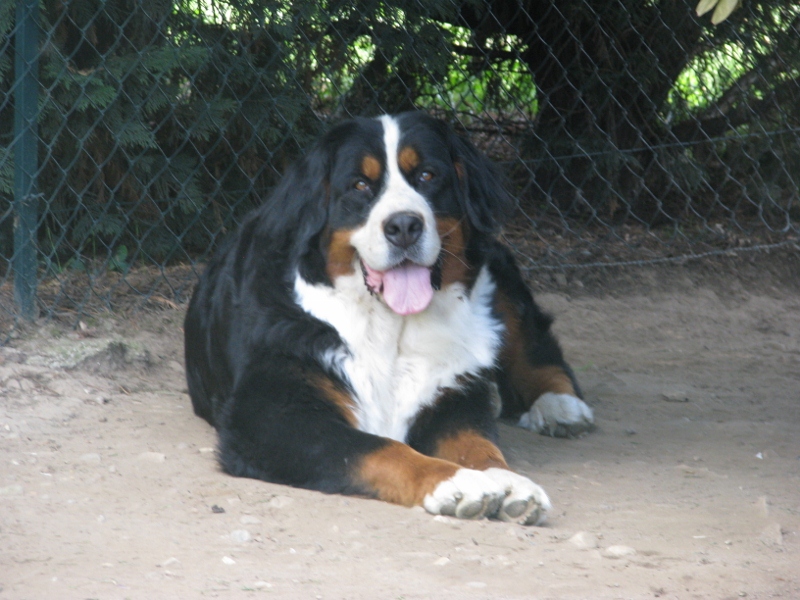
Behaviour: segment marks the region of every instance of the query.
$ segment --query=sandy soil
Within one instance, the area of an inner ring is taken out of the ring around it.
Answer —
[[[551,439],[502,424],[502,446],[512,466],[546,487],[556,507],[546,527],[526,528],[493,521],[464,522],[368,500],[325,495],[222,475],[214,460],[215,433],[192,413],[184,381],[179,310],[88,319],[86,329],[74,333],[49,323],[17,336],[0,353],[0,599],[307,598],[341,599],[604,598],[800,598],[800,259],[797,253],[733,258],[637,270],[608,269],[536,280],[539,302],[557,316],[557,330],[597,415],[598,430],[579,440]]]

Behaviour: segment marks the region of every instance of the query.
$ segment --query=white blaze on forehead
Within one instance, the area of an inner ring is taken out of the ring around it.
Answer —
[[[398,259],[397,248],[390,243],[384,234],[384,223],[391,216],[399,212],[415,212],[424,222],[422,237],[406,257],[422,265],[430,266],[435,263],[441,248],[432,208],[424,197],[410,185],[402,173],[398,163],[401,133],[399,124],[395,118],[388,116],[379,117],[384,129],[384,143],[386,154],[386,177],[384,187],[371,210],[366,223],[351,235],[351,242],[364,262],[373,269],[380,271],[386,270],[401,262],[402,258]]]
[[[402,183],[409,187],[401,172],[399,165],[398,158],[400,150],[400,130],[399,125],[396,119],[387,115],[379,118],[383,122],[384,134],[384,143],[387,154],[387,167],[390,182],[394,179],[398,183]]]

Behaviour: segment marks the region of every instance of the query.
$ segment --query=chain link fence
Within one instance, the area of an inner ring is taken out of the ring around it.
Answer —
[[[246,211],[262,202],[284,169],[328,124],[351,115],[369,115],[419,108],[445,118],[503,166],[520,207],[504,233],[527,270],[562,270],[681,259],[719,253],[796,245],[800,220],[800,7],[793,2],[748,0],[720,25],[696,16],[694,3],[683,0],[450,0],[346,3],[334,0],[16,0],[0,3],[0,328],[11,327],[20,316],[57,318],[76,323],[87,313],[135,306],[179,306],[187,300],[203,262]]]

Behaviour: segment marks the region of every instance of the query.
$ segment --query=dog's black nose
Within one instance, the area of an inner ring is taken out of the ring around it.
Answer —
[[[383,227],[385,236],[390,243],[402,249],[406,249],[413,245],[421,236],[424,229],[424,223],[421,216],[412,212],[399,212],[390,216],[384,223]]]

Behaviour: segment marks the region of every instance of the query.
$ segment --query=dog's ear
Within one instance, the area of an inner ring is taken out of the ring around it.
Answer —
[[[463,207],[473,227],[488,234],[496,232],[510,215],[516,206],[515,200],[506,190],[504,178],[497,166],[468,141],[452,132],[453,158],[460,185],[460,195]]]
[[[322,140],[311,147],[305,156],[290,166],[273,192],[260,210],[261,216],[261,230],[274,241],[289,242],[296,248],[304,246],[310,239],[324,228],[327,218],[329,188],[330,152]],[[291,239],[280,239],[291,235]]]

